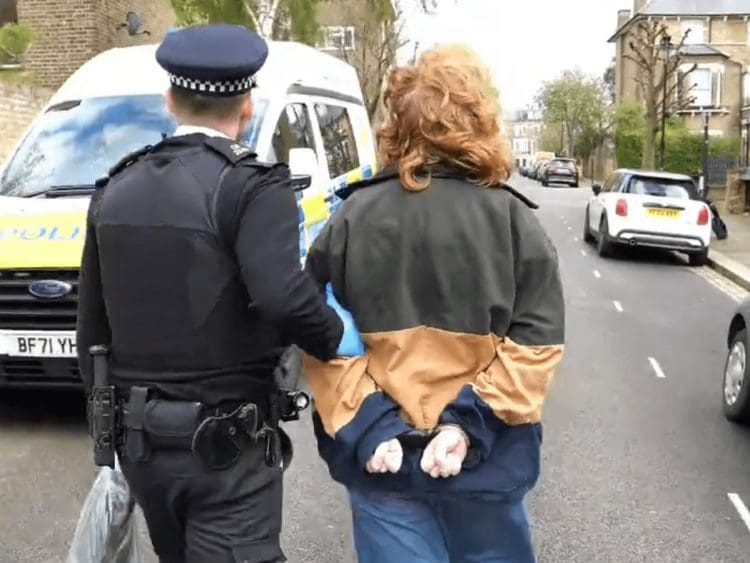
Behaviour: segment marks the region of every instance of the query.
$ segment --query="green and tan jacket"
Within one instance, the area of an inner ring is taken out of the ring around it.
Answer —
[[[421,193],[404,190],[396,174],[387,170],[372,179],[356,185],[310,249],[306,268],[322,287],[330,281],[338,301],[353,314],[367,348],[365,357],[337,359],[326,363],[305,357],[305,375],[314,395],[316,432],[320,451],[335,479],[349,486],[373,485],[393,489],[469,492],[509,497],[524,495],[538,479],[542,408],[548,387],[564,350],[564,303],[556,252],[534,212],[532,203],[509,187],[479,188],[451,170],[434,171],[432,185]],[[370,475],[363,468],[379,443],[413,429],[431,430],[441,423],[459,423],[469,435],[472,443],[461,474],[455,478],[433,480],[419,469],[420,452],[407,452],[400,474]]]

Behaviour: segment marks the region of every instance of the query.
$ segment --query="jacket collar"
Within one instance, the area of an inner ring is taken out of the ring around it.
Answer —
[[[335,195],[344,201],[356,191],[362,189],[379,185],[391,180],[395,180],[400,181],[400,176],[397,168],[390,166],[381,170],[371,178],[352,183],[335,191]],[[457,169],[443,166],[438,166],[431,169],[431,174],[432,178],[450,179],[457,180],[468,181],[467,176]],[[535,203],[518,191],[504,182],[499,188],[504,189],[520,200],[526,205],[532,209],[538,209],[539,205]]]

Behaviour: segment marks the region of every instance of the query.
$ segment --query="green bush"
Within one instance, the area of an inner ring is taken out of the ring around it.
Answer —
[[[664,162],[664,167],[665,171],[694,175],[700,174],[701,164],[702,136],[687,131],[684,127],[669,127],[666,132],[666,146]]]
[[[711,138],[709,142],[709,155],[718,157],[729,156],[735,158],[739,158],[741,151],[741,139],[738,137],[723,137],[719,138]]]
[[[617,166],[620,168],[640,168],[642,163],[644,138],[643,132],[629,132],[618,131],[615,135],[615,150]]]
[[[36,33],[30,28],[24,24],[10,23],[0,27],[0,49],[9,54],[17,60],[25,53],[29,46],[37,37]]]

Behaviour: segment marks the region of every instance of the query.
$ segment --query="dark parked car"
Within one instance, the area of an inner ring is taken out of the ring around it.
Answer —
[[[543,175],[540,179],[543,186],[548,186],[553,183],[560,183],[575,187],[579,187],[579,175],[575,160],[566,158],[556,158],[551,161],[544,171]]]
[[[750,373],[748,369],[747,356],[749,343],[748,338],[748,329],[750,318],[750,298],[741,304],[730,322],[727,341],[728,349],[723,378],[723,408],[726,418],[734,422],[750,424]]]

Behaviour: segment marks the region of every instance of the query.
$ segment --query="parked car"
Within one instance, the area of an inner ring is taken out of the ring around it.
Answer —
[[[748,372],[747,354],[750,343],[748,339],[748,322],[750,318],[750,298],[741,304],[730,322],[727,341],[728,349],[723,378],[723,411],[728,420],[740,423],[750,423],[750,372]]]
[[[586,242],[596,242],[598,254],[608,256],[616,245],[651,247],[680,251],[687,254],[691,265],[699,266],[706,263],[711,239],[711,212],[705,202],[701,200],[693,180],[687,175],[627,169],[620,169],[612,173],[604,186],[597,184],[592,185],[593,195],[586,206],[583,230],[583,237]]]
[[[546,187],[554,183],[566,184],[572,187],[579,187],[579,172],[575,160],[567,158],[555,158],[549,162],[549,165],[545,168],[544,173],[541,179],[542,185]]]
[[[541,182],[542,182],[547,168],[548,167],[550,162],[548,161],[545,161],[541,162],[537,170],[535,179]]]

